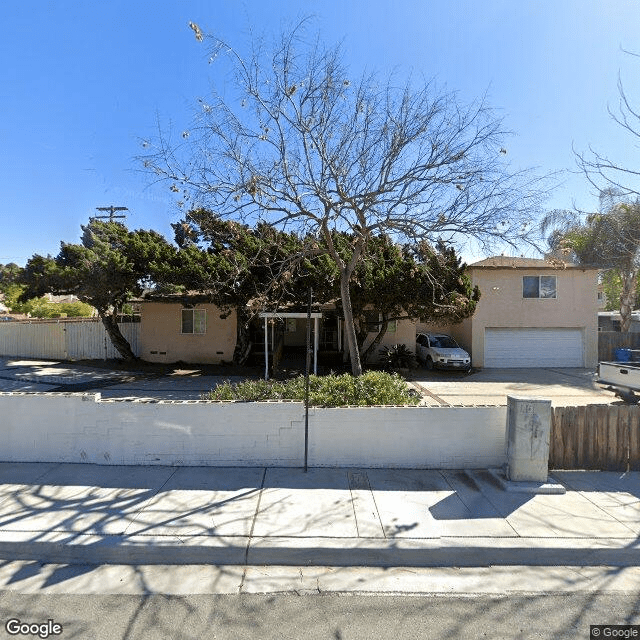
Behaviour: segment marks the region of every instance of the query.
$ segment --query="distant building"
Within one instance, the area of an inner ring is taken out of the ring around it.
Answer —
[[[55,295],[50,293],[46,293],[44,297],[48,302],[53,303],[73,303],[79,301],[78,297],[74,295]]]
[[[619,311],[598,311],[598,331],[621,331],[621,320]],[[640,333],[640,310],[632,311],[632,317],[629,332]]]
[[[600,281],[597,286],[597,293],[598,311],[604,311],[607,305],[607,299],[606,294],[604,290],[604,286]]]

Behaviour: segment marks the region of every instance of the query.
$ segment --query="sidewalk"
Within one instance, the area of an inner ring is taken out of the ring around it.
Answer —
[[[365,469],[299,469],[272,468],[134,467],[44,463],[1,463],[0,468],[0,558],[53,563],[211,565],[235,567],[263,565],[333,567],[446,567],[529,566],[627,567],[640,566],[640,473],[559,472],[552,475],[568,489],[564,495],[534,495],[504,491],[488,471],[456,471]]]

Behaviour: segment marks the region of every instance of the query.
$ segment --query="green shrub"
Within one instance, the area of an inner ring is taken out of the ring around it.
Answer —
[[[34,298],[20,304],[16,303],[11,306],[12,311],[16,313],[28,313],[35,318],[81,317],[92,317],[94,310],[90,305],[79,301],[70,303],[53,303],[49,302],[44,298]]]
[[[369,371],[356,378],[349,374],[320,376],[311,375],[309,379],[309,403],[314,406],[358,406],[419,404],[419,397],[408,389],[405,381],[400,376],[380,371]],[[247,380],[237,383],[226,382],[202,397],[209,400],[234,400],[245,401],[290,400],[304,401],[305,380],[303,375],[284,381]]]
[[[380,349],[379,353],[381,357],[381,362],[387,370],[392,370],[416,368],[417,366],[417,361],[414,353],[407,348],[405,344],[397,344],[392,347],[385,346]]]

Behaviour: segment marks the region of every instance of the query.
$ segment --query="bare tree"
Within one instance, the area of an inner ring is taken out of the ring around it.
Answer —
[[[634,199],[640,197],[640,172],[637,168],[625,166],[589,145],[589,152],[578,152],[574,150],[577,164],[588,180],[601,193],[615,193],[619,198]],[[631,136],[631,142],[637,146],[640,141],[640,111],[632,105],[632,101],[627,94],[620,76],[617,83],[619,96],[617,110],[609,106],[607,110],[612,120]]]
[[[411,78],[401,83],[392,75],[382,80],[374,73],[355,77],[344,65],[341,47],[326,48],[318,41],[306,40],[304,22],[280,36],[272,48],[255,39],[247,58],[220,39],[205,36],[211,47],[211,60],[230,65],[224,89],[200,101],[201,111],[194,126],[176,141],[163,130],[140,159],[159,179],[170,181],[170,188],[192,205],[203,205],[220,217],[292,227],[305,236],[320,238],[339,270],[346,337],[354,375],[361,373],[349,286],[357,263],[366,258],[366,246],[374,234],[384,233],[401,242],[475,239],[486,246],[495,241],[517,244],[526,239],[541,195],[540,182],[527,171],[510,172],[506,163],[502,122],[483,101],[463,106],[454,93],[440,91],[433,82],[419,82]],[[333,245],[332,231],[352,232],[355,239],[347,252]]]

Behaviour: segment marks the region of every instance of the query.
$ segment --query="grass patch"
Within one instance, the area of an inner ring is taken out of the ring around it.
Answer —
[[[369,371],[358,377],[354,377],[350,374],[318,376],[312,374],[309,378],[309,405],[335,407],[339,406],[418,405],[420,397],[409,389],[404,379],[397,374],[392,374],[380,371]],[[243,401],[290,400],[304,401],[305,380],[303,375],[283,381],[248,380],[237,383],[225,382],[203,396],[203,399],[220,401],[227,400]]]

